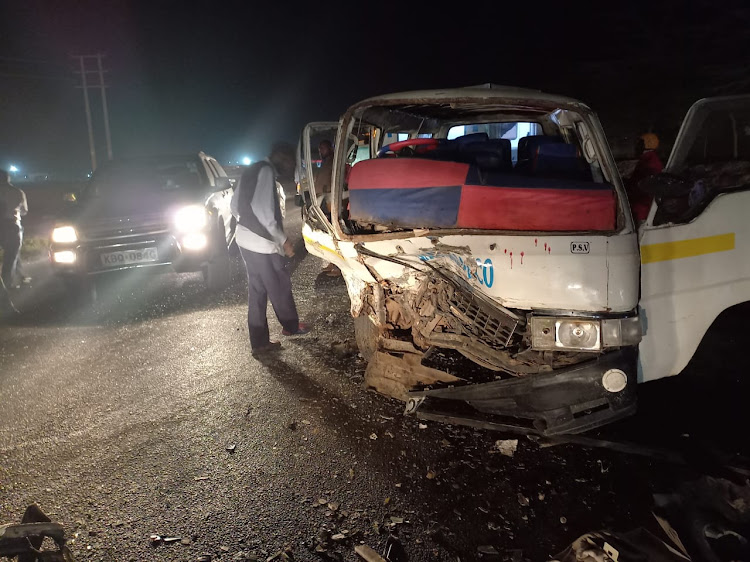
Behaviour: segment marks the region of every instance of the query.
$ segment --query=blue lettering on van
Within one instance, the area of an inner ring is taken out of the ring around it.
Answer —
[[[447,257],[457,265],[464,273],[468,280],[474,279],[480,284],[490,289],[494,283],[494,266],[492,260],[488,258],[483,261],[479,258],[475,258],[476,272],[472,273],[472,269],[468,263],[461,257],[454,254],[431,253],[419,255],[419,259],[426,262],[442,257]]]

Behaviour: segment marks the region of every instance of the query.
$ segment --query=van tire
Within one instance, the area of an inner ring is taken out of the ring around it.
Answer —
[[[365,360],[369,361],[373,356],[377,350],[378,345],[379,331],[375,325],[367,314],[363,314],[354,318],[355,340],[360,353]]]

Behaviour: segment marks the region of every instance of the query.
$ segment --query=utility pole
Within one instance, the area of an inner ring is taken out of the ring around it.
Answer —
[[[102,66],[102,54],[97,54],[97,60],[101,93],[104,122],[106,140],[108,160],[112,160],[113,156],[112,151],[108,111],[106,95],[106,88],[104,82],[104,72]]]
[[[96,170],[97,163],[96,162],[96,153],[95,149],[93,131],[88,92],[87,77],[83,55],[79,57],[81,80],[82,78],[82,86],[84,98],[86,118],[87,122],[89,143],[91,160],[92,172]]]
[[[92,171],[96,169],[97,164],[96,159],[95,147],[88,90],[90,88],[96,88],[100,89],[102,104],[103,120],[104,126],[108,161],[113,158],[106,91],[107,86],[105,83],[104,76],[107,71],[103,69],[102,60],[106,55],[99,53],[93,55],[80,55],[71,57],[79,61],[80,70],[75,72],[81,74],[81,85],[76,87],[83,89],[85,109],[88,129],[90,151],[91,155]],[[89,70],[88,60],[96,59],[96,69]],[[89,81],[88,76],[90,74],[98,75],[98,83],[96,79]]]

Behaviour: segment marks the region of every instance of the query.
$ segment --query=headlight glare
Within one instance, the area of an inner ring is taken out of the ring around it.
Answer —
[[[53,255],[54,262],[61,264],[72,264],[76,262],[77,258],[76,253],[70,250],[55,252]]]
[[[51,238],[53,243],[75,243],[78,239],[77,234],[75,228],[71,226],[63,226],[54,228]]]
[[[174,220],[175,227],[179,233],[186,233],[199,231],[205,228],[208,221],[206,211],[204,207],[200,205],[191,205],[179,209],[175,215]]]

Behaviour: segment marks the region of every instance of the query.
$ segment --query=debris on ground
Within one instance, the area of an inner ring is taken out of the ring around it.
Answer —
[[[346,339],[348,340],[332,342],[331,346],[331,350],[336,354],[340,356],[347,356],[352,355],[358,352],[358,348],[356,342],[351,339]]]
[[[294,558],[291,547],[288,547],[283,550],[279,551],[273,555],[267,558],[266,562],[270,562],[274,560],[277,560],[285,562],[293,562]]]
[[[368,437],[372,440],[377,440],[378,437],[376,433],[373,433]]]
[[[367,562],[388,562],[383,557],[378,554],[375,550],[370,547],[366,545],[357,545],[355,548],[355,552],[363,559]]]
[[[63,526],[54,522],[35,504],[30,504],[25,511],[20,524],[8,524],[0,526],[0,557],[5,557],[9,559],[30,560],[64,561],[69,562],[74,560],[72,554],[66,545]],[[53,543],[55,550],[50,549],[49,543]]]
[[[236,448],[236,444],[232,443],[233,444],[229,444],[226,446],[226,450],[231,454],[235,452]]]
[[[403,546],[395,536],[390,535],[386,541],[384,549],[384,558],[389,562],[408,562],[408,556]]]
[[[520,506],[526,507],[530,505],[530,499],[520,492],[517,495],[518,502]]]
[[[499,556],[499,552],[494,546],[490,545],[481,545],[477,547],[478,553],[484,556]]]
[[[576,562],[582,560],[602,561],[615,560],[648,560],[656,562],[682,562],[690,559],[642,527],[627,533],[616,533],[604,532],[588,533],[575,540],[569,547],[554,558],[553,562]]]
[[[518,439],[510,439],[506,440],[497,440],[495,443],[495,448],[502,454],[509,457],[513,457],[517,450],[518,444]]]

